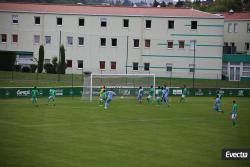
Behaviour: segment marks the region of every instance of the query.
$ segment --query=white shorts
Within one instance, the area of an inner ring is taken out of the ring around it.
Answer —
[[[181,97],[184,98],[185,98],[185,95],[183,93]]]
[[[232,119],[236,119],[237,115],[238,114],[232,114]]]
[[[149,94],[147,98],[150,99],[153,97],[150,95]]]

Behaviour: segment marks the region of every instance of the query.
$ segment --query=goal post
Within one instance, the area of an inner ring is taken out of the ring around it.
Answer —
[[[95,74],[88,73],[84,75],[83,89],[82,94],[82,99],[93,101],[93,96],[97,96],[99,91],[102,86],[106,86],[108,88],[115,88],[120,90],[125,89],[133,89],[138,88],[141,86],[144,88],[149,89],[152,85],[155,90],[155,74]]]

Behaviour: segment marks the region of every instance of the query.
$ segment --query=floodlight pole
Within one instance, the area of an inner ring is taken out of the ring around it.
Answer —
[[[59,70],[58,77],[58,81],[60,81],[60,77],[61,67],[61,49],[60,51],[61,43],[61,31],[60,29],[59,38],[59,61],[57,70]]]
[[[128,40],[129,36],[127,36],[127,46],[126,50],[127,48],[126,57],[126,73],[127,75],[128,62]]]
[[[196,49],[195,51],[196,40],[194,40],[194,47],[193,60],[193,87],[194,89],[194,85],[195,79],[194,80],[195,74],[195,65],[196,67],[195,62],[195,55]]]

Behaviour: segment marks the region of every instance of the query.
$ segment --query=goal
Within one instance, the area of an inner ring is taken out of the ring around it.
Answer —
[[[155,74],[97,74],[85,73],[84,78],[82,94],[82,99],[84,100],[88,100],[92,101],[93,100],[93,96],[95,96],[99,95],[99,91],[101,87],[101,86],[105,85],[108,88],[112,88],[119,89],[119,93],[123,89],[132,89],[137,88],[137,89],[141,86],[144,88],[150,88],[150,86],[154,86],[152,87],[155,88]]]

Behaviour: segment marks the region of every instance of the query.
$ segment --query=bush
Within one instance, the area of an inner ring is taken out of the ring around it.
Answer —
[[[11,51],[0,51],[0,55],[1,59],[0,64],[0,70],[7,71],[13,71],[14,64],[16,59],[16,53]]]
[[[37,67],[37,65],[35,64],[31,64],[30,68],[31,66],[31,72],[34,73],[36,71]]]
[[[14,65],[14,69],[12,70],[17,71],[21,71],[21,69],[20,65]]]
[[[30,68],[26,66],[22,68],[22,72],[30,72]]]
[[[49,64],[44,64],[44,68],[46,73],[51,73],[55,74],[56,72],[55,68],[54,68],[53,64],[47,63]]]

